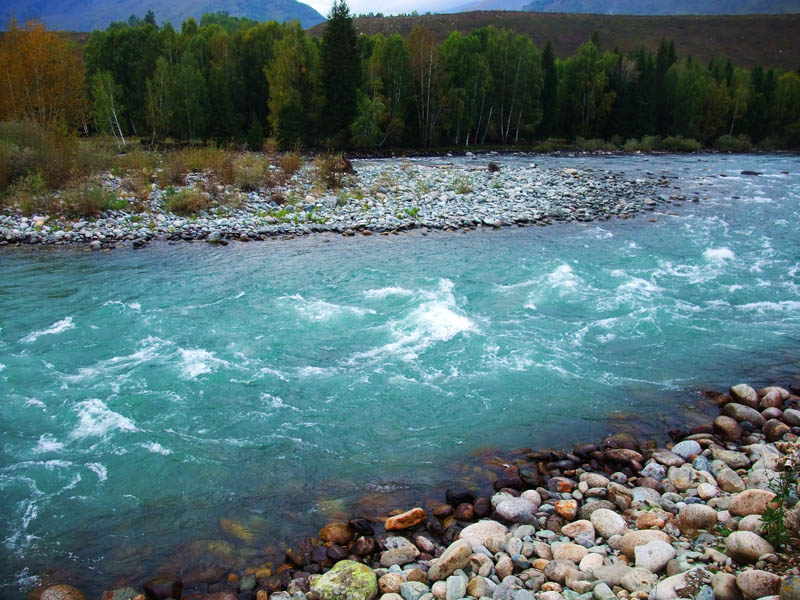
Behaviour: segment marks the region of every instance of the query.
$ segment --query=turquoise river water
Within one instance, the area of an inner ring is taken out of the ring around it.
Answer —
[[[201,243],[93,253],[77,249],[0,249],[0,544],[0,597],[18,597],[42,580],[70,580],[95,596],[106,587],[205,559],[230,568],[258,564],[281,543],[312,534],[326,519],[367,506],[425,496],[428,486],[471,477],[467,464],[495,448],[560,447],[591,441],[622,425],[661,439],[670,425],[686,423],[702,407],[697,390],[746,380],[754,384],[791,380],[800,358],[800,162],[796,156],[536,157],[539,167],[599,168],[674,176],[675,194],[698,195],[701,202],[670,205],[631,220],[480,231],[349,238],[321,235],[301,239],[214,247]],[[741,169],[758,169],[762,176],[740,176]]]

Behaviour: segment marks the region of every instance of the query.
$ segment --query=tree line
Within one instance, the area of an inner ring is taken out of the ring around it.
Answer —
[[[358,35],[345,1],[335,1],[321,38],[310,37],[297,23],[257,22],[219,13],[185,21],[178,32],[168,23],[158,27],[151,12],[143,19],[132,18],[91,34],[81,58],[60,38],[36,23],[12,24],[0,42],[0,71],[8,74],[0,84],[0,118],[29,118],[44,124],[57,121],[89,131],[113,135],[122,143],[127,135],[158,141],[168,139],[246,144],[257,150],[270,135],[283,147],[373,148],[531,144],[548,138],[625,140],[649,136],[693,138],[710,147],[721,136],[740,137],[774,147],[800,147],[800,74],[756,67],[748,71],[720,58],[708,64],[676,54],[674,42],[664,40],[655,52],[642,48],[632,53],[602,49],[596,36],[584,43],[572,57],[557,59],[549,42],[541,51],[528,36],[489,26],[464,34],[453,30],[441,44],[421,25],[408,36]]]

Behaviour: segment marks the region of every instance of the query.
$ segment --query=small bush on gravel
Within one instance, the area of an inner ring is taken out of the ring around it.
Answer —
[[[62,213],[70,217],[78,217],[82,216],[93,217],[99,216],[103,211],[118,207],[116,196],[110,191],[97,184],[92,184],[86,181],[78,181],[68,184],[61,194]]]
[[[246,153],[237,157],[234,163],[234,176],[235,184],[243,191],[249,192],[258,189],[261,185],[265,184],[265,172],[268,171],[266,159],[256,154],[250,153]]]
[[[208,194],[196,188],[185,188],[167,195],[165,206],[166,210],[174,214],[184,216],[194,214],[209,207],[210,201]]]
[[[314,166],[316,173],[315,179],[318,185],[324,189],[336,190],[341,187],[345,176],[348,163],[341,154],[323,154],[316,157],[314,161]]]
[[[280,158],[279,165],[282,171],[283,171],[287,178],[291,178],[294,174],[298,172],[302,166],[302,160],[298,152],[287,152],[282,154]]]

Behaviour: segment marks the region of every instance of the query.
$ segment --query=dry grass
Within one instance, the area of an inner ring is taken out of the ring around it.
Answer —
[[[184,188],[168,195],[165,206],[166,210],[177,215],[186,216],[194,214],[202,210],[206,210],[211,204],[211,200],[208,193],[196,188]]]
[[[234,162],[235,183],[238,188],[245,192],[254,191],[261,187],[265,182],[265,173],[269,171],[267,162],[265,158],[259,155],[252,153],[245,153],[238,156]]]

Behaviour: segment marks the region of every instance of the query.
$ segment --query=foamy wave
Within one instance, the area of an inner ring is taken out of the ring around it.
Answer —
[[[397,287],[385,287],[383,288],[366,290],[364,293],[364,297],[371,299],[383,299],[390,296],[412,296],[414,292],[405,288]]]
[[[122,356],[117,356],[99,362],[95,365],[90,367],[83,367],[79,369],[77,374],[64,376],[64,380],[68,383],[78,383],[96,377],[100,377],[107,379],[112,372],[138,366],[159,356],[159,350],[170,342],[149,336],[142,343],[142,348],[128,355]]]
[[[757,302],[740,305],[737,308],[741,310],[752,311],[760,313],[764,313],[768,311],[785,312],[793,312],[800,311],[800,301],[782,301],[778,302],[770,301],[760,301],[762,302]]]
[[[435,292],[422,292],[429,299],[420,305],[404,318],[390,321],[387,325],[391,333],[393,341],[381,347],[358,354],[353,358],[372,358],[389,354],[400,354],[405,361],[413,360],[428,347],[437,342],[449,341],[459,334],[477,330],[476,326],[469,318],[459,313],[453,293],[454,284],[451,280],[441,279]]]
[[[131,432],[138,431],[133,421],[111,410],[100,399],[90,399],[76,404],[79,417],[79,424],[71,434],[71,438],[83,438],[91,436],[103,437],[110,430],[116,430]]]
[[[733,260],[735,257],[733,251],[726,247],[722,247],[720,248],[708,248],[703,254],[705,259],[710,262],[722,262],[728,260]]]
[[[20,340],[23,343],[31,343],[35,341],[40,337],[47,335],[55,335],[71,329],[75,328],[72,317],[66,317],[50,326],[49,328],[43,330],[32,332]]]
[[[99,482],[103,482],[107,480],[107,468],[103,465],[99,463],[90,463],[86,465],[86,466],[97,475]]]
[[[547,276],[547,282],[553,287],[560,291],[572,291],[576,290],[581,282],[581,279],[575,275],[571,266],[567,264],[563,264],[559,266]]]
[[[359,316],[363,316],[367,314],[375,314],[374,310],[354,306],[340,305],[321,300],[306,300],[301,294],[296,294],[288,298],[294,301],[296,310],[304,317],[313,321],[326,321],[336,316],[347,313]]]
[[[230,366],[228,362],[222,359],[217,358],[214,353],[203,349],[179,349],[181,360],[181,377],[189,379],[193,379],[201,375],[211,373],[221,366],[225,367]]]
[[[0,364],[0,372],[2,372],[6,367],[6,365],[1,363]]]
[[[63,443],[57,441],[53,435],[45,433],[41,435],[34,451],[38,453],[55,452],[63,449],[64,445]]]
[[[142,444],[141,447],[152,453],[158,454],[166,456],[172,454],[172,450],[166,448],[157,442],[147,442],[149,443]]]

